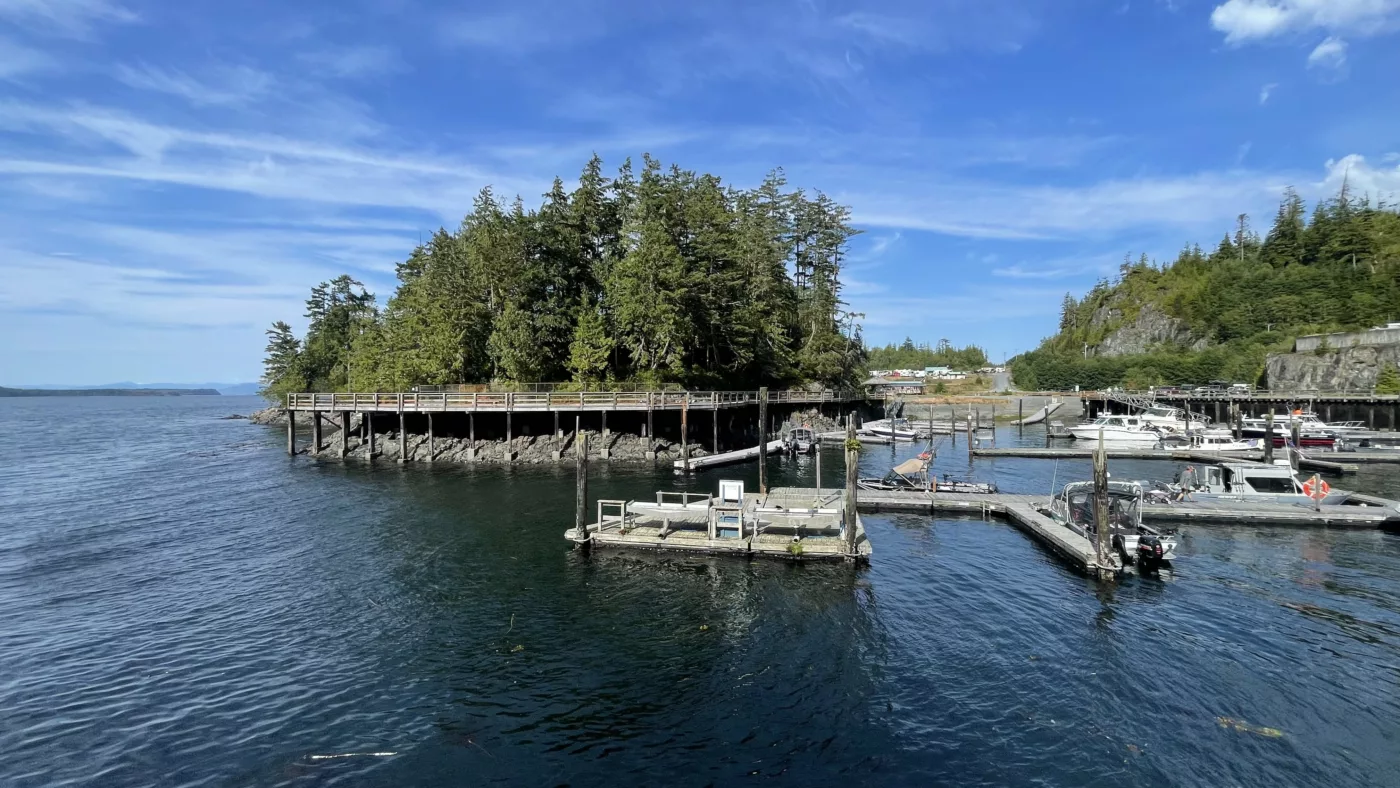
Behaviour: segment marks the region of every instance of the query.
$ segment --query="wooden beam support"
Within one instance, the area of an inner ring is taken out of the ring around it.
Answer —
[[[758,396],[759,450],[759,488],[760,494],[766,495],[768,490],[767,485],[767,462],[768,408],[768,387],[760,387]]]
[[[296,452],[295,423],[295,411],[287,410],[286,413],[288,423],[287,432],[287,449],[289,456],[295,456]]]

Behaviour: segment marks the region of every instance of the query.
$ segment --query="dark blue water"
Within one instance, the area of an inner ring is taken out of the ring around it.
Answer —
[[[572,469],[363,466],[285,457],[283,432],[215,417],[256,407],[254,399],[0,399],[0,428],[9,438],[0,485],[0,785],[783,785],[1212,785],[1394,785],[1400,782],[1400,539],[1375,532],[1199,527],[1186,532],[1174,574],[1101,588],[1069,571],[1017,530],[994,522],[867,515],[875,554],[870,568],[572,552],[561,536],[572,520]],[[594,496],[642,496],[663,485],[711,489],[719,477],[755,478],[754,467],[722,469],[679,483],[664,470],[596,467]],[[1012,492],[1037,492],[1089,473],[1086,463],[998,460],[973,469]],[[811,483],[813,465],[808,459],[773,464],[776,483]],[[1396,496],[1395,471],[1374,470],[1346,485]],[[1115,477],[1170,476],[1170,464],[1114,463]],[[888,468],[892,452],[876,446],[862,460],[869,474]],[[967,468],[962,446],[942,450],[941,469]],[[829,453],[826,484],[839,481],[839,454]]]

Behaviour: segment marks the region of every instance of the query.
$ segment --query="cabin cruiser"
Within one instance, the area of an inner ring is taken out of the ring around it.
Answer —
[[[784,447],[787,452],[793,454],[811,454],[816,451],[818,444],[818,437],[812,429],[804,427],[794,427],[789,430],[784,440]]]
[[[1263,449],[1263,439],[1236,439],[1228,429],[1209,429],[1189,436],[1189,448],[1194,451],[1217,452],[1250,451]]]
[[[1139,412],[1132,415],[1146,425],[1165,432],[1185,433],[1198,429],[1203,429],[1208,423],[1204,418],[1200,417],[1193,418],[1191,414],[1185,410],[1172,406],[1155,404],[1141,408]]]
[[[1273,440],[1275,446],[1284,446],[1291,435],[1293,427],[1296,423],[1299,431],[1299,442],[1301,447],[1312,447],[1335,448],[1340,439],[1364,430],[1364,426],[1359,422],[1347,422],[1335,424],[1329,424],[1318,419],[1315,414],[1299,410],[1285,414],[1276,414],[1273,423]],[[1268,430],[1268,420],[1255,417],[1242,419],[1244,436],[1265,438]]]
[[[863,425],[862,430],[867,433],[879,436],[888,437],[898,441],[913,441],[920,437],[919,431],[915,429],[908,419],[902,418],[894,418],[868,422]]]
[[[1157,445],[1162,439],[1161,433],[1135,416],[1120,416],[1113,415],[1101,417],[1088,424],[1081,424],[1069,429],[1071,433],[1077,440],[1098,441],[1101,435],[1106,443],[1126,443],[1150,447]]]
[[[1107,519],[1111,532],[1112,545],[1126,563],[1134,563],[1142,571],[1152,571],[1174,559],[1177,540],[1174,531],[1157,529],[1144,525],[1142,519],[1143,487],[1138,483],[1109,480],[1107,492],[1109,507]],[[1068,483],[1061,493],[1052,501],[1049,514],[1052,519],[1093,542],[1096,537],[1094,510],[1094,483],[1090,481]]]
[[[956,479],[946,474],[940,479],[928,472],[932,457],[928,451],[893,467],[883,478],[870,477],[858,479],[856,485],[862,489],[881,491],[922,491],[946,493],[995,494],[997,490],[996,484]]]

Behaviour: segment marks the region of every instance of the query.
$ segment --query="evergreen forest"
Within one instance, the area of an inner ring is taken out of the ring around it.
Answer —
[[[1021,389],[1068,390],[1077,385],[1088,389],[1200,384],[1218,380],[1268,385],[1262,377],[1268,353],[1290,353],[1296,336],[1367,328],[1400,318],[1400,210],[1356,195],[1345,184],[1338,195],[1317,205],[1309,217],[1303,199],[1291,189],[1286,192],[1271,226],[1262,238],[1251,228],[1248,216],[1240,215],[1235,226],[1209,254],[1197,245],[1187,246],[1171,263],[1156,265],[1145,257],[1123,262],[1116,281],[1100,280],[1081,300],[1065,295],[1058,333],[1010,362],[1015,382]],[[1189,332],[1189,341],[1164,342],[1138,355],[1098,355],[1097,349],[1112,333],[1133,322],[1149,306],[1181,322]]]
[[[748,191],[644,155],[640,172],[634,173],[630,159],[610,178],[595,154],[570,192],[558,177],[538,208],[527,208],[519,197],[505,203],[487,187],[455,230],[440,229],[397,265],[397,289],[381,307],[361,283],[346,275],[314,287],[307,303],[308,330],[301,338],[282,320],[269,329],[263,394],[272,400],[293,391],[406,391],[417,385],[492,383],[505,387],[533,382],[565,382],[580,388],[621,382],[706,388],[815,385],[843,389],[860,383],[867,365],[858,318],[842,300],[841,270],[853,229],[848,208],[819,193],[789,188],[780,169]]]
[[[945,366],[954,370],[968,372],[977,370],[989,365],[985,350],[977,345],[970,345],[961,348],[955,347],[946,339],[941,339],[934,347],[924,343],[916,344],[908,336],[902,343],[873,347],[868,350],[868,365],[872,370],[921,369],[932,366]]]

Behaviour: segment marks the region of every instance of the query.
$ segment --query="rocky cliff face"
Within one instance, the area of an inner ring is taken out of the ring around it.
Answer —
[[[1132,322],[1122,322],[1123,313],[1120,309],[1106,306],[1096,311],[1092,321],[1094,326],[1104,326],[1119,323],[1098,346],[1097,353],[1102,356],[1117,356],[1143,354],[1151,351],[1155,346],[1168,345],[1200,350],[1209,345],[1209,340],[1196,338],[1184,322],[1168,315],[1153,304],[1144,304]]]
[[[1400,367],[1400,344],[1379,346],[1361,346],[1329,351],[1319,354],[1313,352],[1270,355],[1267,360],[1266,375],[1268,386],[1273,389],[1314,389],[1322,391],[1371,391],[1382,367],[1386,362]]]

